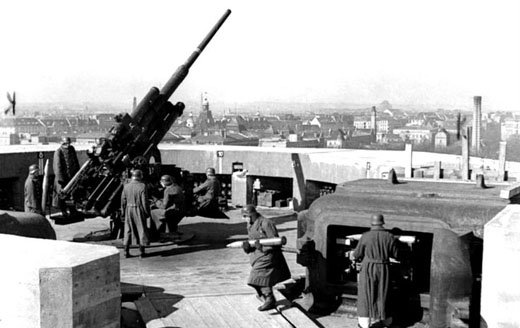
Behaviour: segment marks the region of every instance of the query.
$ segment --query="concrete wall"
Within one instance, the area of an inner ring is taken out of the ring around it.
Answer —
[[[0,328],[31,328],[35,327],[46,328],[69,328],[73,327],[92,328],[120,328],[120,310],[121,304],[119,252],[115,247],[73,243],[62,241],[47,240],[0,234],[0,249],[4,250],[2,254],[2,273],[0,281]]]
[[[481,316],[486,322],[488,327],[520,327],[520,260],[520,205],[509,205],[484,226],[484,241],[481,305]]]
[[[29,165],[34,164],[39,164],[41,170],[43,170],[45,161],[49,158],[51,170],[52,166],[53,153],[59,147],[58,143],[53,145],[0,146],[0,187],[10,194],[15,210],[19,210],[23,211],[24,185],[25,179],[27,178]],[[80,165],[87,160],[86,151],[87,147],[76,147],[78,158]]]
[[[405,168],[409,166],[410,156],[403,151],[382,151],[351,149],[295,148],[266,148],[262,147],[163,144],[159,146],[164,164],[174,164],[193,173],[204,173],[207,167],[214,167],[219,174],[231,174],[232,162],[242,162],[250,175],[293,178],[293,194],[299,203],[305,198],[301,196],[307,179],[332,183],[339,183],[362,178],[385,178],[385,174],[393,167],[399,175],[404,175]],[[0,179],[9,179],[13,187],[11,191],[17,210],[23,209],[23,184],[27,174],[27,166],[38,161],[38,155],[41,151],[46,159],[52,159],[53,152],[59,145],[12,146],[0,147]],[[450,170],[459,170],[462,156],[419,152],[413,152],[412,167],[417,168],[428,166],[433,167],[435,162],[440,162],[445,174]],[[470,166],[477,170],[482,166],[498,171],[499,161],[471,157]],[[520,179],[520,163],[507,161],[506,168],[509,178]],[[86,152],[87,146],[76,145],[80,164],[87,160]],[[218,153],[224,156],[219,158]]]

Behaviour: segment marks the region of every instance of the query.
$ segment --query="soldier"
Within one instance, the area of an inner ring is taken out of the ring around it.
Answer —
[[[167,225],[169,232],[178,234],[178,225],[179,223],[185,215],[185,197],[182,189],[176,182],[174,178],[169,175],[163,175],[160,180],[160,184],[164,189],[162,199],[156,200],[155,203],[156,208],[151,210],[151,216],[156,229],[159,232],[164,232]]]
[[[131,244],[138,244],[139,246],[141,258],[145,256],[145,246],[149,244],[148,237],[148,232],[146,228],[146,221],[149,216],[150,218],[150,209],[148,201],[148,194],[146,186],[142,181],[143,177],[143,171],[136,169],[133,170],[131,179],[128,183],[124,185],[121,197],[121,214],[124,221],[124,239],[125,257],[127,258],[131,256],[129,250]]]
[[[218,198],[220,194],[221,189],[219,180],[216,177],[214,168],[208,168],[206,171],[207,180],[199,186],[193,189],[193,194],[198,195],[197,204],[197,211],[199,215],[206,215],[210,216],[214,215],[219,212]]]
[[[371,323],[371,318],[378,320],[382,320],[384,326],[389,326],[393,321],[388,309],[390,285],[390,258],[399,259],[398,244],[397,240],[393,234],[383,228],[384,223],[384,217],[380,213],[371,217],[371,229],[363,234],[357,246],[354,251],[349,252],[350,259],[361,261],[361,269],[359,274],[357,311],[358,315],[358,327],[365,328],[369,328]]]
[[[68,137],[63,137],[61,146],[55,151],[53,159],[53,168],[55,176],[54,183],[54,189],[52,206],[61,210],[63,216],[69,216],[69,215],[65,201],[59,197],[59,193],[75,175],[79,170],[79,163],[75,149],[71,144],[71,139]]]
[[[250,263],[252,267],[248,281],[248,284],[256,290],[258,299],[264,303],[257,310],[264,311],[275,308],[276,302],[272,287],[276,284],[290,278],[290,272],[280,246],[263,246],[259,243],[258,239],[279,237],[276,227],[270,219],[264,217],[257,212],[255,206],[251,205],[247,205],[241,210],[243,218],[247,223],[248,237],[252,240],[256,240],[254,248],[245,240],[242,246],[245,252],[250,255]]]
[[[24,200],[25,198],[24,207],[24,211],[33,213],[42,214],[42,206],[41,208],[42,200],[42,185],[39,179],[39,168],[37,164],[33,164],[29,166],[29,173],[25,182],[24,189]]]

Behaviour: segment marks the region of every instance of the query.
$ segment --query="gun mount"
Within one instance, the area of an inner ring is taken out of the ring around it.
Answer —
[[[105,217],[112,216],[119,210],[122,188],[130,170],[136,168],[145,169],[152,156],[157,164],[161,162],[160,153],[157,147],[176,119],[182,115],[185,105],[181,102],[172,105],[169,99],[188,74],[191,67],[225,21],[232,11],[227,10],[185,62],[181,64],[161,89],[153,87],[149,91],[133,110],[131,114],[125,113],[115,117],[116,123],[98,143],[88,154],[89,158],[61,192],[60,197],[69,202],[73,202],[76,208],[83,212]]]
[[[326,314],[336,311],[349,311],[356,308],[357,292],[357,266],[348,258],[348,253],[355,249],[360,234],[370,229],[370,216],[379,213],[383,214],[386,222],[385,227],[399,237],[401,252],[407,255],[399,262],[390,262],[391,284],[396,304],[400,304],[393,318],[407,325],[422,320],[428,320],[431,327],[478,327],[479,317],[483,246],[483,226],[510,203],[500,197],[500,189],[496,187],[482,188],[466,183],[423,181],[408,181],[396,184],[380,179],[362,179],[338,185],[334,194],[326,195],[315,200],[308,209],[298,213],[297,262],[307,268],[306,288],[312,295],[311,312]]]

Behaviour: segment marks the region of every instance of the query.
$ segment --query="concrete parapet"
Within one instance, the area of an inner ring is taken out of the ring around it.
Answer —
[[[69,327],[115,328],[120,327],[120,277],[119,252],[115,247],[73,243],[62,241],[47,240],[0,234],[0,249],[2,249],[2,277],[0,281],[0,327],[29,327],[54,328]]]
[[[488,327],[520,327],[520,292],[518,280],[520,273],[520,246],[519,242],[520,238],[520,205],[509,205],[484,226],[484,240],[481,307],[481,316],[486,322]]]

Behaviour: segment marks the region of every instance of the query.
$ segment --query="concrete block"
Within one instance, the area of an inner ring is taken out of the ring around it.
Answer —
[[[24,327],[59,328],[66,327],[97,328],[120,327],[120,311],[121,303],[119,253],[116,247],[74,243],[63,241],[47,240],[0,234],[0,248],[4,250],[2,256],[2,279],[0,279],[0,328],[9,327]]]
[[[481,307],[481,316],[486,322],[488,327],[520,327],[520,290],[518,280],[520,276],[520,242],[520,205],[509,205],[484,226],[484,242],[483,261]]]
[[[247,172],[237,171],[232,174],[231,181],[231,191],[232,189],[231,200],[232,204],[236,206],[245,206],[247,203]]]
[[[500,198],[504,199],[508,199],[508,200],[519,194],[520,194],[520,183],[516,182],[518,183],[511,184],[509,187],[501,189],[500,192]]]

